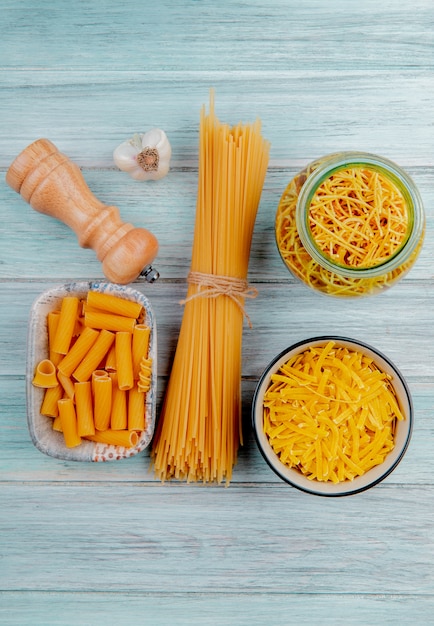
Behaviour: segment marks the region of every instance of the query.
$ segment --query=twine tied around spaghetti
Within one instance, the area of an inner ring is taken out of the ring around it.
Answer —
[[[250,328],[252,328],[252,324],[243,304],[243,300],[247,298],[250,299],[257,297],[258,293],[257,289],[249,284],[246,280],[240,278],[210,274],[194,271],[190,271],[187,278],[187,283],[196,285],[200,288],[196,293],[192,294],[180,302],[181,306],[198,297],[215,298],[223,295],[228,297],[235,302],[242,312],[248,323]]]

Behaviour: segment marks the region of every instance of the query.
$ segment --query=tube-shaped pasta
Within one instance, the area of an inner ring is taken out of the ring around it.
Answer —
[[[69,448],[75,447],[81,443],[81,439],[78,434],[77,429],[77,422],[75,408],[73,402],[69,397],[58,401],[59,415],[65,442],[65,445]]]
[[[60,415],[58,415],[53,419],[53,423],[52,426],[53,430],[59,432],[63,432],[62,427]]]
[[[62,358],[61,354],[54,352],[53,348],[54,340],[57,331],[58,325],[60,318],[60,311],[52,311],[48,313],[47,318],[48,345],[49,360],[51,360],[54,365],[58,364]]]
[[[90,380],[85,382],[78,382],[74,384],[75,390],[76,413],[77,419],[77,431],[79,436],[82,437],[95,434],[95,430],[93,414],[93,405],[91,385]]]
[[[122,446],[128,448],[130,448],[136,445],[138,441],[138,436],[136,431],[131,432],[127,430],[113,430],[109,429],[102,432],[96,432],[95,435],[86,437],[88,439],[95,442],[103,443],[109,445]]]
[[[108,377],[108,373],[103,369],[97,369],[92,372],[91,381],[91,385],[92,393],[93,397],[95,393],[95,380],[99,378],[106,378]]]
[[[132,347],[133,371],[134,380],[137,380],[139,377],[140,365],[142,358],[147,356],[149,347],[150,329],[146,324],[136,324],[133,331]]]
[[[145,427],[145,408],[144,395],[139,391],[137,387],[134,387],[128,391],[128,430],[144,431]]]
[[[135,324],[135,319],[128,317],[96,311],[86,311],[84,319],[85,321],[85,325],[96,329],[105,329],[113,332],[124,331],[132,332]]]
[[[110,425],[111,410],[112,402],[112,381],[108,375],[105,377],[98,377],[94,379],[94,418],[95,430],[104,431],[108,429]]]
[[[105,365],[105,370],[108,372],[115,372],[117,371],[116,360],[116,355],[115,344],[113,343],[107,355]]]
[[[79,304],[79,299],[74,296],[67,296],[62,299],[60,314],[60,317],[53,345],[53,351],[61,354],[65,354],[68,352],[75,327]]]
[[[56,375],[56,368],[54,364],[48,359],[44,359],[37,364],[32,382],[33,386],[44,388],[56,387],[58,385],[58,381]]]
[[[132,334],[127,332],[117,332],[115,341],[117,370],[117,380],[119,389],[124,390],[132,389],[134,383],[133,374],[132,351]]]
[[[57,310],[47,313],[47,355],[52,357],[37,364],[34,377],[34,384],[45,388],[40,409],[41,414],[52,418],[52,429],[63,434],[66,447],[76,447],[85,439],[110,445],[130,448],[139,442],[138,430],[143,430],[145,421],[145,404],[143,394],[134,407],[133,396],[130,400],[132,408],[134,431],[128,431],[128,390],[134,386],[133,365],[133,332],[135,324],[144,329],[141,337],[136,339],[139,360],[148,350],[150,329],[142,323],[146,316],[146,312],[142,304],[107,294],[92,293],[88,299],[65,296]],[[120,377],[123,390],[118,385],[118,361],[121,369]],[[116,355],[116,336],[119,336]]]
[[[58,370],[66,376],[71,376],[74,371],[80,363],[97,339],[99,334],[97,330],[87,327],[85,327],[82,333],[74,344],[58,365]]]
[[[77,337],[81,335],[82,334],[85,327],[84,320],[84,316],[80,314],[80,309],[82,305],[81,301],[80,300],[79,307],[79,311],[78,311],[74,329],[73,336]]]
[[[110,374],[110,378],[112,379],[112,397],[111,422],[111,430],[123,430],[127,429],[127,391],[119,389],[117,382],[117,374]]]
[[[60,372],[57,372],[57,376],[58,380],[64,391],[67,397],[73,400],[74,400],[75,391],[74,386],[74,381],[69,377],[64,375]]]
[[[92,373],[98,366],[109,350],[115,338],[115,334],[106,330],[102,330],[99,334],[98,338],[77,368],[73,373],[74,379],[79,382],[85,382],[91,377]]]
[[[54,418],[58,416],[58,406],[57,402],[62,398],[63,394],[63,387],[59,384],[57,384],[56,387],[46,389],[40,411],[41,415],[43,415]]]
[[[107,294],[94,291],[89,291],[87,295],[87,304],[91,307],[105,311],[107,313],[111,313],[136,319],[138,318],[142,310],[142,305],[138,302],[126,300],[111,294]]]

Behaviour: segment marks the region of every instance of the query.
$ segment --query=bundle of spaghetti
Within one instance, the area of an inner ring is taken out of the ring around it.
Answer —
[[[191,482],[230,482],[239,446],[242,442],[241,415],[241,361],[244,308],[245,299],[255,295],[246,283],[252,235],[269,159],[269,144],[261,135],[261,121],[245,125],[241,123],[233,127],[221,123],[214,113],[214,97],[211,91],[209,115],[202,107],[200,122],[199,175],[192,257],[183,317],[171,372],[153,445],[152,456],[155,474],[163,481],[174,478]]]

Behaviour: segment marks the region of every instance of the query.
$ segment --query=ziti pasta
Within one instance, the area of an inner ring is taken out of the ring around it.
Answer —
[[[291,180],[280,200],[275,223],[277,246],[284,262],[295,275],[312,288],[331,296],[360,296],[376,293],[390,286],[404,275],[414,263],[422,246],[425,218],[421,200],[414,182],[397,166],[379,157],[362,153],[345,153],[341,155],[333,155],[311,163]]]
[[[326,343],[309,347],[292,356],[273,374],[263,400],[263,429],[273,450],[284,465],[298,470],[310,480],[338,483],[344,481],[350,481],[383,462],[395,445],[394,439],[397,422],[404,419],[390,375],[380,370],[372,358],[355,349],[338,345],[332,340]]]
[[[71,448],[78,446],[84,439],[129,448],[136,445],[140,433],[146,429],[146,398],[152,375],[152,360],[149,355],[151,329],[145,322],[146,315],[141,304],[111,294],[89,291],[84,299],[73,296],[63,296],[58,310],[48,312],[47,319],[48,358],[36,363],[32,384],[45,389],[40,411],[41,415],[53,418],[53,429],[63,433],[66,447]],[[133,358],[136,363],[136,375],[133,370]]]

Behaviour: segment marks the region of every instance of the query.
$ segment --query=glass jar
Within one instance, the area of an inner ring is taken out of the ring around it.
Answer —
[[[344,297],[367,296],[383,291],[402,278],[414,264],[422,247],[425,229],[425,214],[420,194],[414,182],[399,166],[384,158],[364,152],[344,152],[326,156],[312,162],[291,180],[280,199],[275,220],[276,241],[281,257],[292,273],[308,286],[327,295]]]

